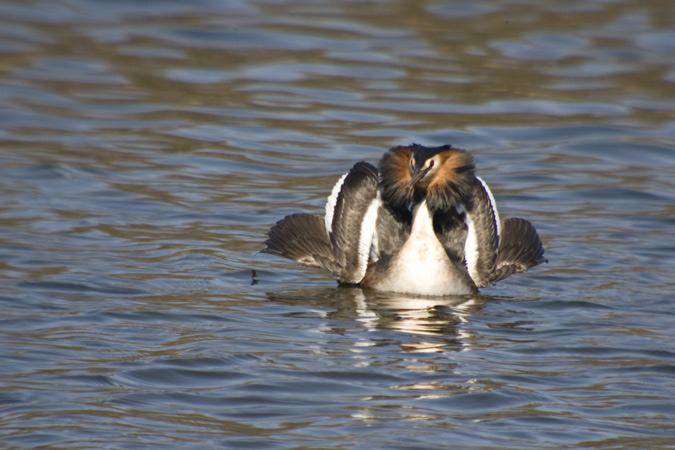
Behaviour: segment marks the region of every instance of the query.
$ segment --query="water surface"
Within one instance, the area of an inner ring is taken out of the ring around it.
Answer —
[[[669,2],[441,2],[431,1],[359,2],[178,1],[7,0],[0,3],[0,381],[0,444],[8,448],[364,448],[599,449],[671,448],[675,440],[675,344],[673,294],[675,288],[675,81],[673,7]],[[268,227],[288,213],[320,212],[334,182],[359,159],[375,162],[389,146],[413,142],[461,146],[475,154],[479,173],[491,186],[503,215],[532,220],[542,237],[550,262],[471,297],[422,299],[337,288],[328,275],[259,252]]]

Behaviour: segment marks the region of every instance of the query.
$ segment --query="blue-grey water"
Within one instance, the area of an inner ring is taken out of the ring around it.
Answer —
[[[67,449],[211,448],[232,449],[416,449],[439,448],[506,449],[675,449],[675,3],[668,1],[367,1],[219,1],[1,0],[0,13],[0,447]],[[469,298],[418,299],[337,288],[329,275],[260,252],[268,227],[288,213],[320,211],[335,180],[358,160],[376,161],[389,146],[412,142],[433,145],[449,143],[474,152],[480,176],[491,185],[503,216],[525,217],[537,226],[550,262]]]

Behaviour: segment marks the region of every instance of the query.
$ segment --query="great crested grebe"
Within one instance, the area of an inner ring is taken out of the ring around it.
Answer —
[[[393,292],[433,296],[471,294],[513,274],[545,262],[543,246],[533,226],[524,219],[512,218],[501,221],[491,192],[486,183],[476,175],[472,156],[465,151],[448,145],[430,148],[415,144],[393,148],[383,156],[378,169],[366,162],[359,162],[337,182],[326,204],[325,217],[314,214],[293,214],[279,221],[270,231],[264,252],[288,258],[302,264],[327,269],[342,284]]]

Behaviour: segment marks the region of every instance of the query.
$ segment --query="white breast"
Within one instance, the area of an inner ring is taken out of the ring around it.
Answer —
[[[412,228],[408,239],[395,258],[385,277],[373,285],[375,289],[394,292],[436,296],[449,295],[461,295],[473,293],[473,287],[466,284],[463,278],[459,276],[450,262],[444,248],[438,240],[433,229],[433,222],[425,200],[415,207],[413,214]]]

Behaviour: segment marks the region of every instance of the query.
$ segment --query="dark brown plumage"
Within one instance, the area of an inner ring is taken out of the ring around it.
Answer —
[[[523,272],[530,268],[549,261],[544,256],[544,248],[534,227],[531,223],[526,220],[519,218],[510,218],[502,221],[502,230],[497,255],[496,266],[493,272],[488,285],[491,285],[515,273]]]
[[[277,222],[269,231],[268,238],[265,242],[266,247],[262,252],[273,254],[291,259],[301,264],[310,266],[323,268],[332,272],[337,269],[338,265],[334,260],[333,248],[325,229],[323,217],[313,214],[292,214]]]
[[[412,156],[412,147],[397,146],[384,154],[380,161],[379,168],[380,177],[379,186],[382,196],[383,202],[395,209],[408,209],[413,200],[413,190],[408,186],[411,179],[411,175],[410,164]]]

